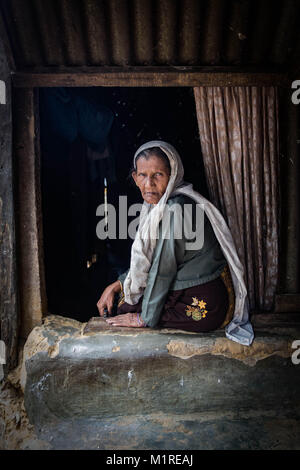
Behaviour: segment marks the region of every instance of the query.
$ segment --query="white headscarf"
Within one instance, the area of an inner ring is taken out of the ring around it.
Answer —
[[[230,339],[244,345],[250,345],[254,337],[253,329],[249,319],[249,305],[245,283],[243,267],[239,259],[231,233],[220,211],[209,201],[193,189],[192,185],[183,181],[184,170],[180,156],[173,146],[163,141],[155,140],[143,144],[136,152],[134,156],[134,168],[136,168],[136,158],[139,153],[152,147],[159,147],[167,156],[170,162],[171,172],[168,184],[165,192],[158,203],[154,206],[144,201],[141,211],[139,225],[131,251],[130,269],[124,282],[125,302],[132,305],[138,302],[146,287],[148,275],[152,262],[153,255],[157,241],[156,236],[159,224],[163,216],[166,204],[170,196],[181,194],[185,195],[193,199],[202,206],[209,220],[229,266],[235,293],[235,309],[232,321],[225,328],[225,334]]]

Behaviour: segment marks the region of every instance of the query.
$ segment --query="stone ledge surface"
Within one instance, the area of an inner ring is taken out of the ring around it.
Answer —
[[[89,450],[164,450],[168,449],[177,450],[273,450],[300,450],[300,410],[296,413],[285,413],[278,411],[257,412],[253,411],[231,412],[222,411],[179,415],[158,413],[150,415],[140,415],[117,417],[100,420],[62,420],[53,426],[40,427],[39,434],[48,444],[50,449]]]
[[[102,319],[97,320],[97,328],[88,332],[85,324],[65,317],[48,316],[42,325],[33,329],[25,343],[21,373],[21,383],[24,390],[26,412],[40,439],[58,448],[130,448],[193,448],[197,441],[192,433],[187,432],[185,439],[177,430],[180,422],[198,434],[202,440],[196,448],[230,448],[234,440],[225,437],[223,430],[236,429],[236,448],[244,448],[237,435],[241,432],[252,434],[246,448],[261,448],[265,445],[269,448],[287,445],[280,430],[292,426],[295,436],[299,436],[299,415],[298,408],[300,385],[300,366],[294,365],[291,360],[293,340],[300,338],[300,330],[297,325],[274,328],[263,326],[255,330],[255,339],[250,348],[226,339],[224,330],[200,334],[174,330],[161,330],[111,327]],[[205,431],[215,437],[215,447],[210,447],[205,438]],[[273,423],[275,439],[267,439],[266,430]],[[290,448],[296,448],[295,440],[290,439]],[[215,416],[213,422],[206,417]],[[253,427],[247,432],[248,425]]]
[[[144,436],[155,431],[146,426],[152,426],[153,419],[138,419],[138,416],[172,416],[173,424],[177,416],[214,414],[257,411],[261,413],[276,413],[285,410],[295,416],[300,388],[300,367],[291,362],[292,340],[300,338],[300,328],[257,329],[253,344],[249,348],[228,340],[222,330],[204,334],[189,333],[176,330],[135,329],[110,327],[103,319],[99,319],[98,331],[85,332],[86,325],[71,319],[57,316],[48,316],[43,325],[35,328],[29,336],[24,348],[21,382],[25,392],[25,405],[30,421],[40,433],[52,430],[59,430],[61,443],[71,442],[64,433],[72,428],[70,423],[74,423],[73,440],[80,439],[74,434],[80,423],[87,429],[92,428],[98,432],[106,425],[113,436],[115,427],[132,419],[134,429],[140,425]],[[253,422],[253,430],[258,428],[259,419]],[[95,444],[91,435],[92,442],[85,444],[93,449]],[[110,445],[108,439],[104,447]]]
[[[227,339],[222,329],[214,332],[200,334],[177,330],[165,329],[152,329],[118,328],[109,326],[103,319],[99,319],[99,326],[97,330],[85,333],[87,323],[81,323],[73,319],[59,316],[50,315],[44,319],[44,324],[33,329],[25,343],[21,379],[21,384],[24,390],[26,381],[26,371],[25,362],[39,352],[47,352],[49,357],[74,357],[88,358],[103,357],[115,353],[132,355],[136,354],[141,355],[149,353],[146,347],[150,347],[150,353],[157,351],[154,345],[166,348],[170,355],[186,359],[195,355],[206,354],[220,355],[239,360],[250,366],[254,365],[259,361],[273,355],[278,355],[282,357],[291,357],[292,351],[292,342],[300,337],[300,326],[291,328],[287,327],[273,328],[268,327],[256,329],[254,342],[250,347],[241,345]],[[136,350],[132,347],[133,342],[139,342],[142,338],[143,346]],[[120,342],[125,349],[121,351]]]

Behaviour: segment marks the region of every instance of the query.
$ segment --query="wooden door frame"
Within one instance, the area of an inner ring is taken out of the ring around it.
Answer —
[[[23,187],[22,178],[25,174],[24,169],[30,177],[27,183],[27,203],[19,208],[18,218],[20,226],[26,219],[26,215],[30,214],[33,225],[26,241],[23,245],[23,251],[27,246],[27,256],[19,254],[23,264],[19,273],[21,281],[26,280],[26,274],[30,268],[33,275],[27,287],[27,297],[21,303],[23,331],[22,336],[26,338],[31,329],[42,322],[43,315],[47,314],[46,293],[44,278],[41,218],[39,168],[38,132],[39,124],[35,88],[60,86],[77,87],[103,86],[108,87],[187,87],[192,88],[196,86],[275,86],[290,89],[291,78],[287,74],[268,71],[237,71],[233,68],[207,67],[131,67],[120,70],[120,67],[103,68],[98,67],[94,68],[65,69],[41,68],[28,71],[12,72],[12,93],[19,108],[16,114],[21,120],[24,115],[29,116],[25,121],[22,130],[25,147],[16,151],[19,181],[19,194]],[[291,303],[299,307],[299,297],[288,298],[288,303],[282,296],[276,300],[280,311],[291,311]],[[32,316],[32,305],[30,299],[34,299],[36,308]],[[8,367],[15,365],[15,358]],[[17,328],[16,321],[13,328]],[[36,269],[32,270],[33,263]],[[14,142],[18,148],[18,142]]]

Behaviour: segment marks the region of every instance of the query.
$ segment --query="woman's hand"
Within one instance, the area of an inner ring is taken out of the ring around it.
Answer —
[[[108,286],[106,288],[103,292],[98,302],[97,301],[97,306],[99,313],[100,316],[104,316],[105,312],[104,310],[106,307],[110,315],[111,313],[114,301],[114,296],[121,291],[121,286],[120,281],[116,281]]]
[[[123,314],[119,315],[106,319],[106,322],[113,326],[130,327],[138,327],[136,328],[146,327],[146,326],[141,318],[139,313],[125,313],[127,314]]]

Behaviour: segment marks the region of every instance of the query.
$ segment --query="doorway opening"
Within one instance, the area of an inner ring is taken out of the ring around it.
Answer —
[[[96,208],[104,202],[104,178],[106,178],[108,190],[108,203],[118,206],[119,196],[126,194],[128,205],[142,201],[137,189],[130,181],[129,173],[134,153],[140,145],[150,140],[163,140],[172,144],[181,155],[185,171],[185,180],[193,183],[195,189],[208,198],[208,194],[200,145],[193,89],[187,87],[139,88],[127,87],[94,87],[90,88],[40,88],[41,179],[46,289],[49,313],[71,317],[83,322],[98,314],[96,304],[105,287],[129,267],[131,239],[99,240],[96,234],[96,226],[99,219],[96,215]]]

